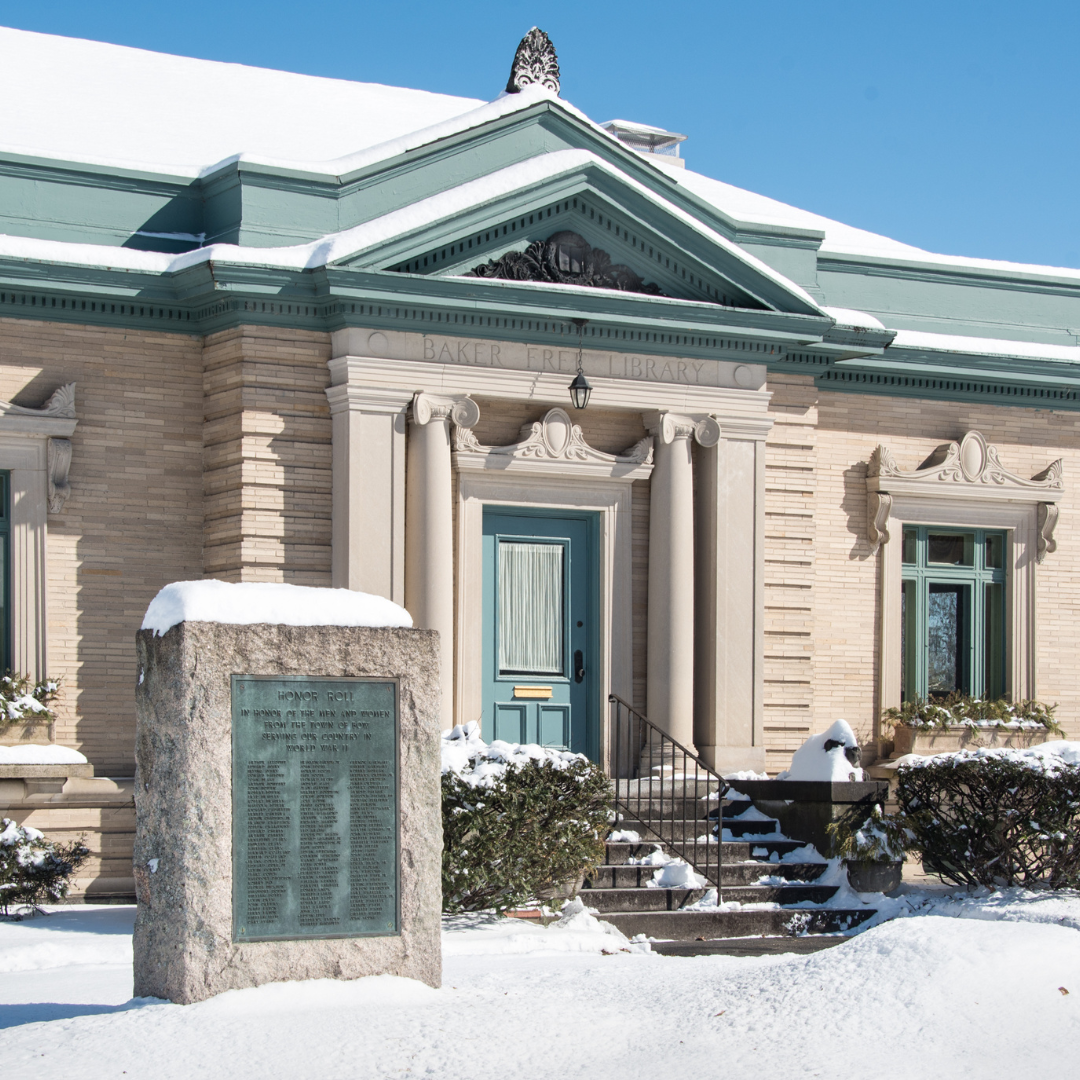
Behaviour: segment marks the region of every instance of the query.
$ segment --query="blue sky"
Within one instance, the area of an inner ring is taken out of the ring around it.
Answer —
[[[565,97],[598,121],[619,116],[687,133],[684,153],[694,170],[933,251],[1080,267],[1080,201],[1077,197],[1080,4],[1046,0],[905,2],[780,0],[693,2],[624,0],[623,4],[576,2],[397,2],[186,0],[180,4],[38,0],[32,5],[0,1],[0,24],[200,57],[491,99],[503,88],[517,41],[535,23],[548,32],[558,48]]]

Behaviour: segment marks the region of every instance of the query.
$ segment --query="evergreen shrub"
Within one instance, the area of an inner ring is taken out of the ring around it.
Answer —
[[[487,745],[479,738],[476,723],[457,727],[443,738],[442,809],[444,836],[442,881],[444,911],[453,913],[486,910],[501,912],[520,906],[577,879],[600,864],[613,811],[612,787],[603,772],[583,755],[497,741]]]
[[[912,837],[911,847],[922,854],[924,867],[953,883],[992,887],[1006,885],[1049,888],[1080,887],[1080,765],[1053,751],[1053,747],[1070,747],[1060,742],[1022,751],[1006,749],[966,751],[918,759],[899,765],[897,796],[905,825]]]
[[[5,817],[0,822],[0,914],[7,915],[12,905],[29,905],[35,908],[38,904],[62,900],[67,894],[71,876],[85,861],[90,852],[81,841],[61,844],[47,840],[41,832],[30,827],[20,826]]]
[[[45,679],[33,684],[28,675],[9,671],[0,678],[0,732],[22,720],[39,719],[50,722],[56,719],[51,706],[59,693],[59,680]]]

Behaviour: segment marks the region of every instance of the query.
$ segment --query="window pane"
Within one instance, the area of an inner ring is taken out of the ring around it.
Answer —
[[[974,542],[973,534],[938,534],[930,533],[928,537],[928,559],[929,563],[964,566],[973,566]]]
[[[563,544],[499,542],[499,673],[532,674],[562,674],[563,667]]]
[[[903,701],[913,700],[917,695],[917,682],[916,651],[918,638],[916,620],[917,613],[916,602],[916,582],[909,580],[902,583],[901,609],[901,684]]]
[[[1005,692],[1005,682],[1004,585],[1000,583],[993,583],[985,585],[984,643],[984,696],[991,699],[1001,698]]]
[[[966,692],[964,673],[967,640],[964,597],[965,587],[932,583],[929,587],[928,638],[928,692],[930,696],[940,696],[955,692]]]
[[[905,529],[903,533],[902,562],[906,564],[914,564],[916,560],[917,530],[911,529]]]
[[[988,534],[985,540],[985,550],[986,568],[993,569],[1003,569],[1004,547],[1004,539],[1002,535]]]

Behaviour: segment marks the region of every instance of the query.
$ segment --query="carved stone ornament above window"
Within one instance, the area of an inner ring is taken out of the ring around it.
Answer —
[[[534,26],[521,40],[516,51],[505,93],[517,93],[531,85],[540,85],[556,94],[560,93],[560,72],[555,48],[548,35]]]
[[[464,276],[512,280],[557,283],[634,292],[657,296],[664,295],[656,283],[647,283],[628,266],[612,263],[609,255],[601,249],[593,248],[580,234],[562,230],[543,241],[532,242],[523,252],[509,252],[498,259],[476,267]]]
[[[541,420],[524,425],[521,430],[519,442],[507,446],[495,447],[481,445],[470,428],[455,427],[456,462],[459,468],[504,469],[518,468],[528,471],[550,471],[553,466],[562,472],[564,466],[570,471],[587,471],[630,478],[645,478],[652,470],[654,440],[650,435],[640,440],[622,454],[614,455],[594,449],[585,440],[581,429],[562,408],[552,408]]]
[[[868,538],[873,552],[890,539],[888,524],[894,498],[898,496],[934,497],[962,501],[974,499],[1037,504],[1039,533],[1037,561],[1056,549],[1053,531],[1058,515],[1056,503],[1064,494],[1063,462],[1058,458],[1030,479],[1011,473],[1003,464],[998,448],[990,444],[979,431],[968,431],[961,440],[940,445],[924,463],[914,470],[901,470],[890,448],[880,444],[871,455],[867,470],[868,514]]]

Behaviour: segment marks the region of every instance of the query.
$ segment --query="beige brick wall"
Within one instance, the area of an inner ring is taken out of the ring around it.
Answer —
[[[1041,700],[1059,704],[1058,717],[1069,734],[1080,737],[1080,665],[1076,661],[1080,619],[1080,545],[1075,537],[1077,489],[1080,484],[1080,417],[1070,413],[815,391],[811,378],[776,376],[770,380],[776,424],[768,442],[766,545],[766,720],[769,769],[780,767],[796,740],[800,715],[807,731],[821,731],[839,716],[849,721],[864,740],[873,734],[878,690],[878,593],[881,556],[871,556],[866,535],[865,474],[869,455],[880,442],[889,445],[902,468],[916,468],[934,448],[975,428],[999,447],[1005,468],[1021,476],[1032,476],[1056,458],[1063,457],[1066,487],[1057,532],[1059,547],[1037,569],[1038,692]],[[811,669],[810,685],[796,701],[800,665]],[[802,637],[800,610],[809,620],[810,636]],[[805,473],[797,480],[800,461]]]
[[[235,581],[285,581],[302,585],[329,586],[331,563],[331,422],[325,390],[329,383],[330,335],[251,326],[207,337],[204,350],[205,427],[204,442],[206,516],[204,541],[206,576]]]
[[[59,385],[75,381],[78,425],[72,440],[71,494],[61,514],[48,516],[47,616],[49,673],[63,680],[57,740],[82,750],[101,773],[130,773],[133,765],[135,657],[134,636],[150,598],[167,582],[202,575],[202,366],[200,340],[192,336],[127,332],[44,322],[0,319],[0,397],[36,408]]]

